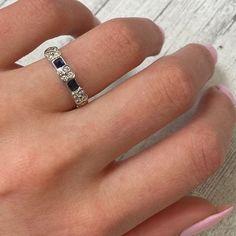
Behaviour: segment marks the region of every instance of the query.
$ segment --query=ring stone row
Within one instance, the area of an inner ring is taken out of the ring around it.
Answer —
[[[71,92],[71,94],[75,102],[77,107],[80,107],[88,103],[88,96],[82,87],[80,87],[80,86],[76,80],[76,76],[74,72],[72,71],[70,67],[65,61],[60,51],[57,47],[49,47],[49,48],[45,50],[44,54],[46,58],[50,61],[56,70],[59,77],[63,82],[67,84],[67,86]]]

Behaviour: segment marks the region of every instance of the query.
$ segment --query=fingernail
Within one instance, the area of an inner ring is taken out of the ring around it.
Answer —
[[[95,15],[94,20],[94,25],[97,26],[101,24],[101,22]]]
[[[205,44],[204,46],[207,48],[211,55],[213,59],[215,64],[217,63],[218,59],[218,54],[216,49],[210,44]]]
[[[165,40],[165,32],[163,28],[162,27],[158,25],[159,28],[161,32],[163,41]]]
[[[229,88],[228,88],[224,85],[222,84],[220,84],[216,86],[216,88],[226,95],[232,102],[234,104],[236,104],[236,101],[233,94],[232,93]]]
[[[230,214],[234,208],[232,207],[229,208],[219,213],[212,215],[209,217],[195,224],[189,228],[182,232],[180,236],[194,236],[207,230],[216,225],[222,220],[230,215]]]

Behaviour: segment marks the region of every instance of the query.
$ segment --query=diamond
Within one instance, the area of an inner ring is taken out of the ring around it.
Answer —
[[[68,74],[67,72],[67,76],[70,78],[75,78],[75,75],[71,70]]]
[[[65,75],[64,75],[60,76],[60,77],[62,81],[67,82],[68,81],[68,77]]]
[[[77,105],[81,105],[87,103],[88,99],[88,96],[82,88],[81,87],[76,90],[77,91],[72,92],[73,97]]]
[[[68,72],[70,72],[70,67],[67,65],[66,64],[63,68],[63,71],[67,73]]]
[[[66,74],[62,71],[60,69],[59,71],[58,69],[57,73],[60,77],[64,75]]]
[[[58,48],[56,47],[51,47],[47,49],[46,49],[44,53],[45,57],[52,61],[54,59],[58,58],[61,54]]]

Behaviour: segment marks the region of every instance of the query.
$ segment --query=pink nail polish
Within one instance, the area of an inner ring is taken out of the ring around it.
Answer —
[[[207,48],[211,55],[215,63],[216,64],[218,60],[218,55],[217,51],[213,46],[209,44],[207,44],[203,45]]]
[[[230,90],[230,89],[225,86],[226,85],[220,84],[216,86],[216,88],[226,95],[232,102],[234,104],[236,104],[236,102],[234,96]]]
[[[230,215],[230,214],[234,208],[232,207],[229,208],[219,213],[212,215],[209,217],[193,225],[189,228],[183,231],[180,236],[194,236],[198,234],[207,230],[216,225],[222,220]]]
[[[164,29],[160,26],[158,25],[159,28],[162,34],[162,38],[164,42],[165,39],[165,33]]]

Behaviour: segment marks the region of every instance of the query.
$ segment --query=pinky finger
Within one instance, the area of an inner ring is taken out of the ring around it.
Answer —
[[[162,211],[155,215],[123,236],[142,236],[140,235],[151,236],[155,235],[158,236],[193,236],[198,234],[209,229],[217,224],[231,213],[233,207],[226,207],[218,208],[214,206],[206,200],[201,198],[193,197],[185,197],[180,200]]]

